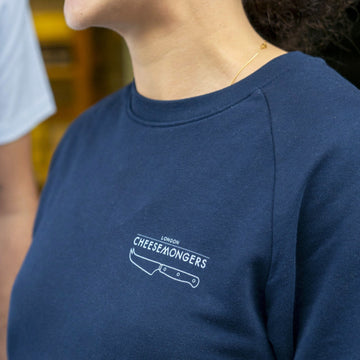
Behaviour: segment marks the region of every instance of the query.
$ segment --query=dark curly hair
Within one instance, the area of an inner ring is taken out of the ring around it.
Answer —
[[[341,47],[344,39],[351,39],[351,33],[355,22],[359,19],[358,8],[359,0],[242,0],[246,12],[250,22],[258,33],[268,41],[282,48],[287,51],[299,50],[312,55],[321,55],[324,50],[330,46],[335,45]]]

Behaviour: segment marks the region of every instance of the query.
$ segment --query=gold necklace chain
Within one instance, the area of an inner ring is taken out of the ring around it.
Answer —
[[[235,77],[232,81],[230,85],[233,85],[235,81],[243,69],[247,66],[259,55],[261,51],[267,48],[267,43],[265,42],[261,44],[260,49],[256,54],[252,56],[252,57],[238,72]]]

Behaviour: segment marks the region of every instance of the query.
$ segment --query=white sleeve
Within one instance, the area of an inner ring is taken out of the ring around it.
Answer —
[[[16,140],[30,131],[37,125],[55,112],[56,108],[44,65],[39,45],[35,33],[30,8],[27,0],[0,0],[0,145]]]

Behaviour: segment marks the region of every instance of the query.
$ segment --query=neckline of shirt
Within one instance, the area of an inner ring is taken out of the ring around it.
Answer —
[[[130,94],[127,106],[128,114],[131,119],[144,125],[153,126],[172,126],[200,120],[222,111],[236,103],[240,102],[266,83],[270,81],[280,73],[290,69],[296,70],[308,59],[319,59],[299,51],[291,51],[273,59],[245,78],[237,82],[222,89],[202,95],[176,100],[156,100],[145,97],[138,92],[136,86],[135,79],[128,85]]]

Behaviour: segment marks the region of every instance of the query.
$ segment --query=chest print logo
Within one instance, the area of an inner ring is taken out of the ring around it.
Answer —
[[[137,254],[136,253],[134,248],[131,248],[129,255],[130,261],[136,266],[146,273],[152,276],[157,271],[166,276],[172,279],[180,282],[187,283],[194,288],[195,288],[199,285],[200,281],[199,277],[194,275],[175,268],[168,265],[163,264]]]
[[[134,239],[133,244],[135,246],[130,249],[129,256],[130,262],[145,273],[151,276],[157,273],[164,275],[173,280],[182,283],[187,284],[194,288],[198,287],[200,283],[200,277],[187,271],[185,271],[180,267],[187,266],[192,266],[195,272],[206,268],[209,258],[209,257],[181,247],[177,245],[180,242],[163,236],[161,241],[144,235],[138,234]],[[178,260],[178,265],[176,267],[171,266],[167,263],[170,259],[166,262],[166,257]],[[136,248],[147,249],[146,256],[141,255],[136,252]],[[155,260],[153,254],[159,254],[165,256],[165,258]]]

